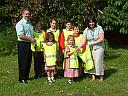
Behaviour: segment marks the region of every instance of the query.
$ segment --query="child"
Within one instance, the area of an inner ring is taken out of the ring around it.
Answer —
[[[77,48],[79,45],[80,45],[83,38],[83,36],[84,35],[80,34],[80,26],[76,25],[75,25],[73,30],[74,30],[73,36],[75,39],[75,44]],[[78,55],[79,66],[80,64],[80,69],[79,70],[81,75],[82,75],[82,71],[83,67],[82,69],[83,64],[82,66],[82,61],[83,57],[82,59],[80,58],[82,54],[85,50],[86,48],[86,43],[80,50],[78,53],[79,57]]]
[[[56,28],[58,27],[57,26],[58,22],[57,19],[54,18],[50,20],[50,28],[48,29],[46,35],[48,32],[52,32],[54,34],[55,40],[57,43],[57,50],[59,50],[59,42],[58,44],[60,34],[60,30]]]
[[[73,36],[75,39],[75,44],[77,48],[79,45],[80,45],[83,38],[83,36],[84,35],[80,34],[80,26],[76,25],[75,25],[73,30],[74,30]],[[81,53],[85,51],[86,47],[86,42],[80,51],[81,51]]]
[[[73,36],[71,35],[69,35],[67,39],[67,46],[66,44],[64,55],[65,55],[64,58],[64,77],[68,77],[69,81],[68,79],[68,83],[74,83],[74,77],[78,77],[79,75],[79,65],[78,61],[77,54],[74,53],[75,47],[75,40]]]
[[[54,74],[56,67],[56,52],[57,54],[56,48],[56,44],[55,40],[54,35],[52,32],[48,32],[46,38],[45,43],[42,44],[44,49],[45,59],[46,62],[45,67],[46,72],[47,70],[48,82],[51,83],[52,83],[52,81],[56,80],[54,78]]]
[[[62,51],[63,53],[67,42],[67,39],[68,35],[73,35],[74,31],[72,29],[72,22],[71,21],[67,21],[65,25],[66,25],[66,29],[63,29],[63,32],[61,32],[60,37],[59,44]]]
[[[41,30],[41,23],[40,22],[36,22],[35,24],[35,28],[34,37],[36,40],[37,41],[33,44],[32,44],[31,48],[33,52],[34,60],[34,68],[35,74],[35,78],[36,80],[39,76],[44,75],[44,71],[45,73],[44,69],[45,65],[44,60],[43,48],[42,50],[41,42],[44,41],[44,32],[45,31]]]
[[[57,62],[58,60],[57,64],[60,60],[60,54],[59,43],[60,31],[61,30],[57,29],[58,22],[57,19],[53,18],[50,20],[50,28],[47,30],[46,34],[46,36],[48,32],[52,32],[54,34],[55,40],[57,44],[57,48],[56,46],[57,50]],[[56,72],[55,71],[55,73],[56,73]]]

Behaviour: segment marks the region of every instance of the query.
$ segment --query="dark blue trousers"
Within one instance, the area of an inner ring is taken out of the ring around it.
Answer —
[[[35,51],[34,53],[33,51],[34,61],[34,66],[35,76],[40,76],[38,75],[44,74],[45,70],[44,71],[45,65],[44,60],[44,56],[43,52],[39,51]]]
[[[18,61],[19,75],[19,81],[22,80],[27,80],[28,79],[30,70],[32,58],[31,43],[29,42],[18,41]]]

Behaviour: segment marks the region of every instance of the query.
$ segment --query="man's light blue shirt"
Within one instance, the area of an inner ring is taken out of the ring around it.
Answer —
[[[19,36],[23,34],[30,38],[34,38],[33,37],[34,30],[32,25],[30,21],[28,21],[23,18],[16,24],[16,29],[18,40],[18,41],[22,41],[29,42],[25,40],[19,38]]]

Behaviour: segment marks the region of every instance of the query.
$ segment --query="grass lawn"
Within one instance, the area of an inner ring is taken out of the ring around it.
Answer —
[[[30,78],[31,80],[27,81],[30,83],[26,84],[20,84],[18,81],[18,71],[17,56],[0,57],[0,96],[128,96],[128,50],[124,49],[117,49],[115,50],[110,50],[109,52],[105,53],[105,80],[102,82],[101,83],[98,79],[94,81],[91,81],[91,78],[90,78],[85,74],[83,78],[80,78],[77,82],[73,84],[69,84],[67,83],[67,79],[62,77],[56,78],[56,81],[54,82],[50,85],[47,83],[47,78],[45,77],[40,78],[36,80],[32,78],[34,77],[33,65],[33,63],[31,67]]]

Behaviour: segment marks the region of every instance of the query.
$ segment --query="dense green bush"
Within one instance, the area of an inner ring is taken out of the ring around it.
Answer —
[[[15,28],[4,27],[1,31],[0,34],[0,56],[9,55],[15,54],[17,51],[17,47],[16,46],[17,42],[16,31],[15,33]]]

